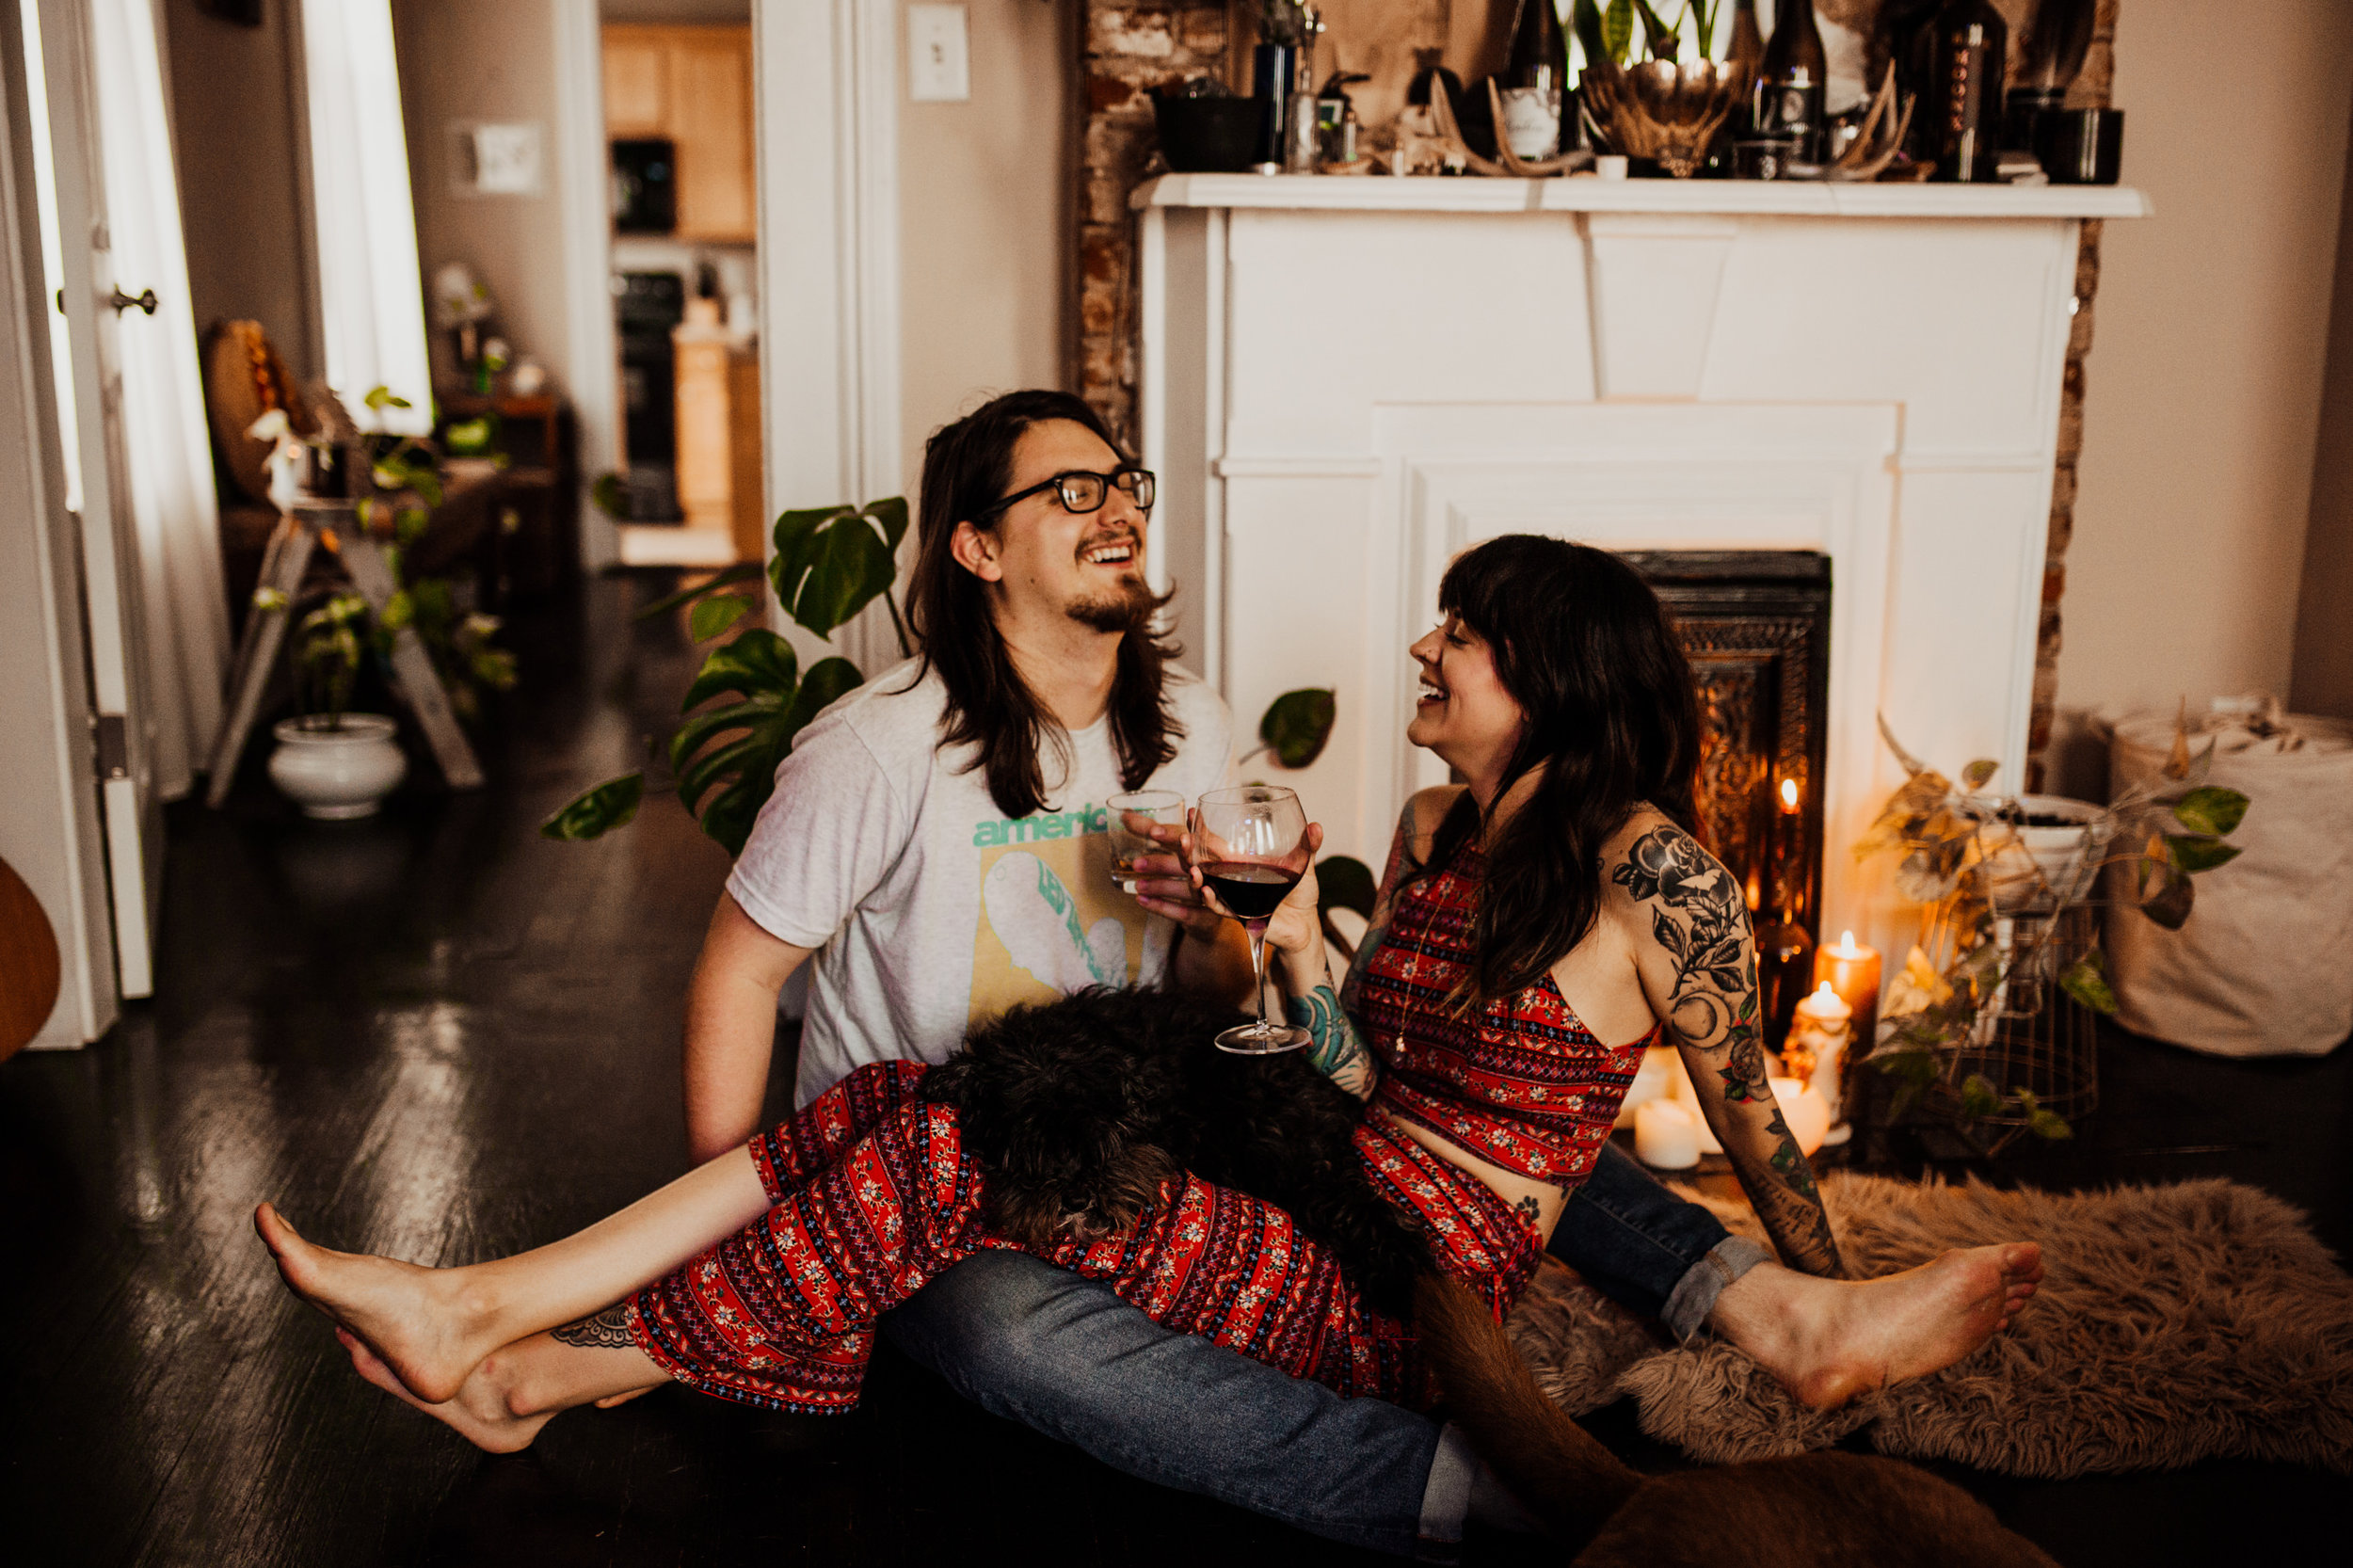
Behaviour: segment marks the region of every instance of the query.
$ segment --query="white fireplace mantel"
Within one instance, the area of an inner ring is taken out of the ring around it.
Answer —
[[[1177,635],[1246,727],[1285,689],[1334,686],[1340,716],[1325,754],[1293,781],[1334,848],[1378,864],[1404,795],[1445,771],[1403,741],[1415,681],[1403,649],[1433,618],[1436,579],[1452,553],[1500,532],[1539,531],[1619,549],[1817,549],[1833,562],[1832,678],[1824,806],[1824,921],[1888,936],[1847,853],[1895,776],[1872,721],[1881,710],[1911,747],[1951,770],[1978,756],[2003,760],[1998,787],[2016,788],[2027,736],[2059,405],[2082,220],[2146,216],[2141,194],[2119,187],[1952,187],[1782,183],[1179,175],[1141,186],[1141,444],[1163,483],[1149,567],[1156,584],[1179,586]]]

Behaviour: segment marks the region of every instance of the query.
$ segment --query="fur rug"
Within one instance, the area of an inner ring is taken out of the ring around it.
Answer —
[[[1946,1248],[2021,1239],[2043,1243],[2047,1274],[2039,1295],[2009,1331],[1954,1367],[1822,1415],[1805,1409],[1737,1349],[1705,1337],[1681,1349],[1549,1260],[1511,1319],[1512,1335],[1544,1388],[1574,1415],[1633,1396],[1643,1430],[1704,1462],[1723,1464],[1824,1448],[1859,1431],[1883,1454],[1952,1460],[1990,1471],[2043,1479],[2185,1464],[2226,1454],[2353,1472],[2353,1282],[2308,1231],[2298,1211],[2260,1191],[2222,1180],[2073,1195],[1910,1183],[1835,1173],[1823,1185],[1850,1268],[1871,1277],[1923,1263]],[[1701,1198],[1736,1232],[1764,1239],[1748,1208]]]

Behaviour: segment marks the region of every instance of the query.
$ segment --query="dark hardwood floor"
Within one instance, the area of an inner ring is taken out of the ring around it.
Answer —
[[[173,808],[158,993],[89,1051],[21,1057],[0,1067],[0,1555],[22,1564],[632,1564],[799,1560],[929,1563],[946,1555],[1091,1562],[1335,1561],[1360,1558],[1230,1509],[1144,1486],[968,1405],[885,1350],[859,1411],[845,1417],[779,1417],[668,1389],[615,1411],[568,1415],[526,1455],[491,1459],[355,1378],[324,1322],[287,1299],[248,1225],[253,1203],[269,1196],[321,1240],[436,1262],[461,1262],[552,1240],[678,1173],[684,1145],[676,1085],[680,997],[726,860],[666,796],[649,799],[636,824],[592,846],[542,841],[535,824],[579,788],[632,764],[681,690],[688,659],[674,628],[630,626],[631,584],[607,581],[515,628],[526,672],[487,744],[490,789],[457,798],[415,782],[372,823],[306,824],[273,796],[252,759],[226,812]],[[2004,1174],[2055,1187],[2227,1174],[2303,1204],[2341,1256],[2353,1244],[2353,1051],[2311,1064],[2222,1064],[2116,1036],[2103,1054],[2106,1104],[2073,1144],[2004,1160]],[[2353,1483],[2312,1471],[2233,1464],[2051,1485],[1948,1471],[2070,1565],[2237,1560],[2305,1536],[2326,1541],[2353,1512]],[[1639,1464],[1672,1464],[1618,1407],[1593,1425]]]

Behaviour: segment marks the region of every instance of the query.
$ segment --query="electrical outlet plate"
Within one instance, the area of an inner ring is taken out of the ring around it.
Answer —
[[[916,4],[906,7],[908,91],[912,102],[966,102],[970,98],[967,6],[961,4]]]

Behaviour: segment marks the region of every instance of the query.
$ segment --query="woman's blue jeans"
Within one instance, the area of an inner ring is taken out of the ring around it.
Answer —
[[[1330,1538],[1394,1554],[1445,1560],[1460,1539],[1480,1467],[1459,1433],[1429,1417],[1374,1399],[1342,1400],[1320,1384],[1292,1378],[1207,1339],[1168,1331],[1102,1286],[1018,1253],[986,1253],[956,1266],[881,1320],[891,1343],[987,1410],[1069,1443],[1124,1472],[1180,1490],[1214,1496]],[[1703,1324],[1721,1289],[1767,1255],[1651,1178],[1633,1160],[1610,1146],[1572,1199],[1548,1248],[1599,1288],[1687,1338]]]

